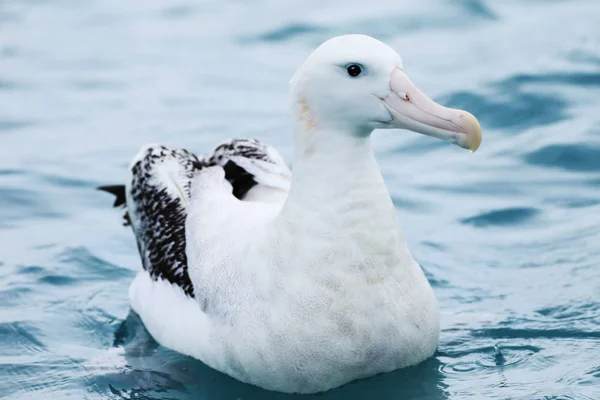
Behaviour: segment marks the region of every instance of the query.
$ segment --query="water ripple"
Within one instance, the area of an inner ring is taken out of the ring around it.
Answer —
[[[7,355],[6,351],[8,350],[10,354],[18,355],[22,353],[28,354],[34,352],[41,352],[46,350],[46,348],[39,338],[42,334],[38,329],[26,322],[12,322],[8,323],[4,322],[0,324],[0,337],[2,337],[2,342],[8,344],[8,346],[3,348],[3,355]]]
[[[489,328],[485,329],[478,329],[472,330],[471,335],[478,337],[487,337],[497,339],[509,339],[513,338],[534,339],[544,338],[545,339],[600,339],[600,331],[586,331],[575,329],[554,329],[550,328],[540,329],[499,328]]]
[[[472,373],[477,371],[490,370],[497,370],[516,366],[521,363],[526,362],[533,355],[541,351],[538,347],[525,345],[521,346],[497,346],[474,348],[464,351],[451,353],[446,355],[457,361],[452,361],[442,366],[442,371],[446,374],[453,374]]]
[[[261,42],[279,42],[288,41],[307,34],[325,34],[329,29],[324,27],[305,23],[292,23],[259,35],[257,36],[255,40]]]
[[[32,120],[19,120],[9,119],[0,120],[0,132],[4,131],[6,132],[19,130],[23,129],[28,128],[36,124],[36,122]]]
[[[471,217],[465,218],[461,220],[462,223],[472,225],[477,227],[500,226],[512,226],[522,224],[529,221],[537,215],[540,211],[539,209],[528,207],[515,207],[513,208],[508,208],[489,211]]]
[[[584,303],[564,304],[542,308],[536,311],[540,316],[561,320],[580,320],[584,318],[587,319],[597,319],[600,325],[600,303],[594,302],[590,302],[588,303]]]
[[[382,134],[377,156],[409,245],[436,293],[442,317],[441,345],[435,356],[420,365],[352,383],[312,398],[323,400],[360,399],[447,400],[599,400],[600,283],[600,152],[599,135],[600,39],[598,35],[598,1],[484,0],[381,1],[335,0],[276,3],[263,0],[186,1],[83,1],[9,0],[0,3],[0,263],[0,398],[9,400],[50,399],[296,399],[243,384],[195,360],[157,345],[130,307],[126,290],[141,265],[132,231],[121,227],[120,215],[94,187],[126,180],[128,161],[143,143],[158,142],[202,152],[228,137],[255,136],[292,154],[285,91],[290,77],[311,48],[333,35],[355,32],[375,35],[400,51],[410,75],[445,105],[466,109],[477,116],[484,130],[483,145],[475,157],[443,142],[406,134]]]
[[[445,97],[441,101],[451,107],[468,110],[476,115],[483,125],[489,128],[500,129],[500,128],[520,131],[530,127],[548,125],[558,122],[567,118],[568,101],[552,94],[514,91],[509,87],[504,87],[500,84],[501,90],[491,95],[484,95],[468,92],[458,92]]]
[[[57,258],[63,265],[77,268],[77,273],[75,274],[79,280],[112,280],[119,277],[132,277],[132,271],[117,265],[112,264],[96,256],[84,247],[68,248],[60,253]]]
[[[20,220],[31,219],[61,218],[65,216],[65,213],[53,209],[44,198],[44,196],[33,191],[9,187],[0,187],[0,215],[3,221],[0,221],[0,226],[7,222],[6,226],[10,226],[10,223],[15,223]]]
[[[457,2],[464,7],[467,12],[471,15],[478,16],[490,20],[494,20],[498,19],[497,14],[482,0],[462,0]]]
[[[552,144],[544,147],[525,155],[524,161],[529,164],[578,172],[600,172],[600,148],[587,144],[584,146],[577,144]]]
[[[543,74],[518,74],[495,84],[502,89],[519,90],[522,86],[530,84],[538,84],[547,85],[554,84],[578,86],[582,86],[586,87],[593,86],[600,86],[600,73],[596,72],[575,72],[571,71],[568,73],[558,72]]]
[[[197,11],[194,5],[190,4],[177,4],[179,5],[174,5],[167,7],[160,11],[160,14],[163,18],[177,20],[182,19],[186,19],[192,17]]]

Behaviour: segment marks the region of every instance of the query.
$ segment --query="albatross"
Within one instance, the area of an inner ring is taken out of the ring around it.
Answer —
[[[126,222],[135,234],[143,267],[129,287],[130,304],[154,339],[161,345],[197,359],[238,380],[270,390],[292,393],[311,393],[329,390],[353,380],[417,364],[433,355],[438,344],[440,328],[437,301],[428,280],[410,252],[397,223],[396,211],[380,172],[371,145],[371,133],[378,129],[405,129],[444,140],[475,152],[481,143],[481,128],[476,118],[468,112],[444,107],[431,100],[406,76],[400,56],[389,46],[366,35],[345,35],[323,42],[305,61],[290,80],[293,138],[293,175],[277,149],[256,140],[234,139],[222,143],[204,156],[159,145],[145,145],[130,163],[130,177],[126,184],[100,187],[116,195],[115,206],[124,206]]]

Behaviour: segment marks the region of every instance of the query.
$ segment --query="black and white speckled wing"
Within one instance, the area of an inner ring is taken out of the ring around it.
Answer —
[[[255,139],[232,139],[224,142],[215,147],[205,158],[207,165],[221,165],[224,169],[226,178],[233,187],[233,195],[242,200],[247,200],[273,202],[281,201],[286,196],[290,186],[291,178],[291,172],[280,153],[274,148]]]
[[[232,186],[233,195],[241,200],[266,201],[277,202],[285,198],[291,177],[291,173],[279,153],[274,149],[255,140],[234,139],[220,144],[203,159],[184,149],[172,149],[159,145],[144,146],[132,161],[130,169],[131,177],[127,185],[104,186],[99,188],[116,195],[114,206],[126,205],[125,220],[133,229],[144,268],[154,280],[163,279],[182,288],[188,296],[194,297],[194,287],[188,275],[188,262],[185,250],[186,246],[185,223],[187,215],[187,206],[192,199],[190,192],[192,180],[206,167],[220,165],[225,171],[225,177]]]
[[[190,199],[190,191],[192,179],[205,165],[193,154],[183,149],[171,149],[157,144],[142,149],[134,159],[130,168],[131,180],[126,187],[127,210],[137,242],[144,269],[148,271],[152,279],[164,279],[182,288],[187,295],[194,297],[194,289],[188,274],[185,247],[185,231],[186,207]]]

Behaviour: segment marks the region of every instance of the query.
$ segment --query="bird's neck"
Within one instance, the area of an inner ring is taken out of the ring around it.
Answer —
[[[383,202],[389,197],[372,150],[369,136],[354,136],[331,129],[306,131],[297,129],[294,135],[293,179],[290,194],[291,201],[297,196],[304,198],[311,197],[330,201],[341,197],[350,197],[351,193],[362,192],[363,197],[369,191]]]
[[[305,125],[299,123],[294,133],[294,157],[291,190],[279,216],[279,220],[288,225],[300,224],[299,231],[310,231],[310,234],[362,236],[375,233],[372,240],[379,240],[378,234],[398,240],[399,233],[396,221],[396,212],[375,159],[369,135],[354,135],[332,129],[306,129]]]

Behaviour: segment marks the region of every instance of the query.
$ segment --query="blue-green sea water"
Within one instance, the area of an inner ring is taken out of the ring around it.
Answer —
[[[314,398],[321,399],[512,399],[533,400],[600,399],[600,2],[596,0],[447,0],[411,1],[305,0],[301,1],[235,0],[0,0],[0,399],[285,399],[293,397],[265,391],[234,380],[154,342],[128,306],[127,289],[140,264],[134,239],[107,195],[95,190],[98,185],[125,182],[128,162],[142,144],[157,142],[202,152],[228,137],[255,137],[279,148],[289,161],[292,153],[287,103],[287,82],[308,53],[325,39],[341,33],[368,33],[392,45],[403,56],[406,73],[428,94],[441,103],[471,111],[479,118],[485,132],[482,146],[474,156],[455,146],[406,131],[375,132],[377,156],[414,256],[424,268],[440,301],[442,324],[441,342],[436,356],[419,366],[352,383]]]

